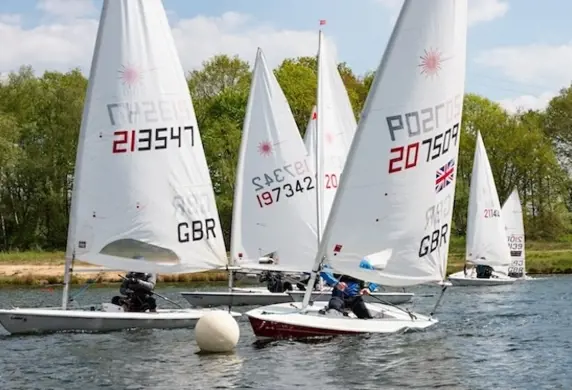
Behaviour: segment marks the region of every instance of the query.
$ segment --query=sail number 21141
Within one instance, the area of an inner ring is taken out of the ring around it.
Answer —
[[[490,209],[484,209],[484,218],[491,218],[500,217],[501,215],[499,210],[497,209],[492,209],[488,208]]]

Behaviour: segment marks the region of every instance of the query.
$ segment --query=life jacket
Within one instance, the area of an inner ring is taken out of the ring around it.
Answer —
[[[360,290],[364,288],[365,288],[365,283],[363,280],[357,279],[347,275],[333,274],[336,279],[340,282],[349,283],[355,283],[359,284],[359,286]]]

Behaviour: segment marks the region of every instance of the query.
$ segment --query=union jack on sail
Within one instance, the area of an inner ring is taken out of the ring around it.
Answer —
[[[437,194],[447,186],[453,182],[454,178],[455,162],[453,158],[450,161],[441,167],[436,171],[436,175],[435,188]]]

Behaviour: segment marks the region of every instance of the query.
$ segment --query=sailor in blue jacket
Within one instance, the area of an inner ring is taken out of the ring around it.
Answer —
[[[326,265],[320,275],[329,286],[333,287],[332,295],[328,305],[327,310],[334,309],[346,315],[344,309],[349,308],[359,319],[368,319],[372,317],[368,310],[362,297],[363,295],[367,295],[374,291],[379,286],[370,282],[368,286],[362,281],[346,275],[333,274],[330,267]],[[369,269],[374,269],[372,265],[365,258],[360,263],[360,268]],[[321,310],[321,314],[325,314],[325,310]]]

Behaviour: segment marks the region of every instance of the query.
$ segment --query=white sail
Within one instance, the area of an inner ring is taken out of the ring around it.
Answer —
[[[66,256],[110,268],[148,272],[170,273],[202,271],[227,265],[226,253],[216,203],[194,110],[184,74],[161,0],[105,0],[103,8],[95,48],[78,145]],[[145,259],[133,259],[140,255]]]
[[[231,253],[232,259],[238,260],[238,265],[247,268],[279,268],[301,272],[308,271],[308,265],[314,257],[317,250],[315,219],[315,188],[314,172],[308,160],[307,153],[288,103],[272,71],[268,69],[263,53],[259,48],[256,59],[241,144],[234,201]],[[279,266],[260,267],[258,259],[274,252],[277,257]]]
[[[465,77],[467,14],[467,0],[446,0],[416,1],[406,0],[404,4],[369,93],[347,160],[344,171],[324,234],[317,262],[325,255],[325,260],[335,271],[366,280],[392,286],[403,286],[443,281],[446,270],[454,195]],[[366,270],[358,267],[364,257],[378,269]]]
[[[510,252],[506,240],[505,226],[501,214],[500,204],[492,172],[480,131],[477,136],[473,167],[471,178],[467,223],[466,254],[466,261],[475,264],[494,266],[508,266],[510,262]]]
[[[316,121],[317,115],[316,110],[316,106],[313,106],[310,118],[308,122],[304,136],[304,142],[309,158],[310,163],[313,164],[315,159],[314,157],[316,133]]]
[[[348,95],[337,67],[337,62],[332,55],[328,42],[320,30],[319,37],[318,72],[316,133],[315,150],[317,150],[317,174],[323,179],[318,182],[319,200],[319,219],[318,234],[320,235],[328,219],[334,198],[336,194],[341,176],[350,146],[354,136],[357,125]]]
[[[506,201],[501,210],[502,218],[505,224],[506,233],[511,257],[511,262],[508,268],[508,274],[518,277],[524,276],[526,268],[525,265],[525,235],[522,208],[518,192],[515,188]]]

